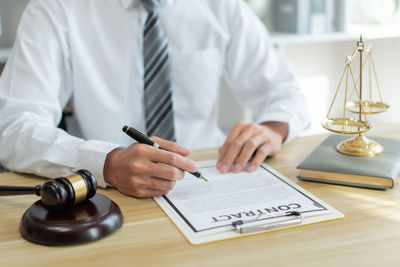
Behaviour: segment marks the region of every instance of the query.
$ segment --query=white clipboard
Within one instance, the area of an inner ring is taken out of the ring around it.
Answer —
[[[266,171],[269,176],[276,180],[279,185],[292,191],[313,202],[317,207],[314,211],[305,210],[299,213],[297,209],[289,210],[283,210],[270,215],[266,212],[253,216],[245,218],[235,218],[214,229],[209,228],[205,229],[195,226],[195,220],[189,216],[184,209],[179,209],[176,204],[173,197],[168,197],[173,194],[175,189],[165,196],[155,197],[154,199],[172,221],[179,229],[190,243],[195,244],[200,244],[212,242],[220,240],[258,234],[276,230],[283,229],[305,225],[344,218],[343,214],[326,203],[305,190],[276,171],[266,164],[262,164],[258,173]],[[209,176],[206,171],[208,167],[215,169],[216,160],[199,162],[200,170],[204,175],[212,180],[215,177]],[[205,183],[202,181],[197,181],[193,180],[193,186],[199,187],[204,185],[194,183]],[[189,174],[183,179],[193,179]],[[177,186],[179,191],[179,180]],[[214,174],[216,170],[212,170]],[[257,175],[256,171],[253,175]]]

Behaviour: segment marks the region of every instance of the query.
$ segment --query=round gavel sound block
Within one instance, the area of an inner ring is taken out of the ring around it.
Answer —
[[[34,203],[24,214],[21,220],[20,227],[21,235],[26,239],[32,242],[40,244],[53,246],[64,245],[71,245],[84,243],[97,240],[115,231],[122,226],[122,215],[120,209],[117,204],[104,195],[100,194],[96,194],[90,199],[68,209],[60,211],[54,211],[45,206],[40,200]]]

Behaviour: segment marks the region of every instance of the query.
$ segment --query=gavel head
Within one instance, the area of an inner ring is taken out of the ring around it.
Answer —
[[[62,210],[73,206],[87,199],[89,199],[95,195],[97,187],[96,179],[89,171],[81,169],[75,173],[69,176],[56,178],[48,181],[41,186],[40,191],[41,200],[44,205],[53,210]]]

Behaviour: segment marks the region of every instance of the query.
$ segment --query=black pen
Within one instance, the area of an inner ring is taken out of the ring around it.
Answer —
[[[160,146],[149,137],[145,134],[131,126],[124,126],[122,130],[129,136],[135,140],[139,143],[146,144],[152,146],[159,149],[166,150],[167,152],[167,149],[163,148]],[[198,172],[190,172],[190,173],[198,178],[208,182],[210,180],[197,171]]]

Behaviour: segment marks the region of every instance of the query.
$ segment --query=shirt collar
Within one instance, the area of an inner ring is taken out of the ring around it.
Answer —
[[[122,6],[126,9],[127,9],[132,6],[135,5],[139,4],[140,2],[140,0],[120,0]],[[173,4],[174,0],[160,0],[161,4]]]

